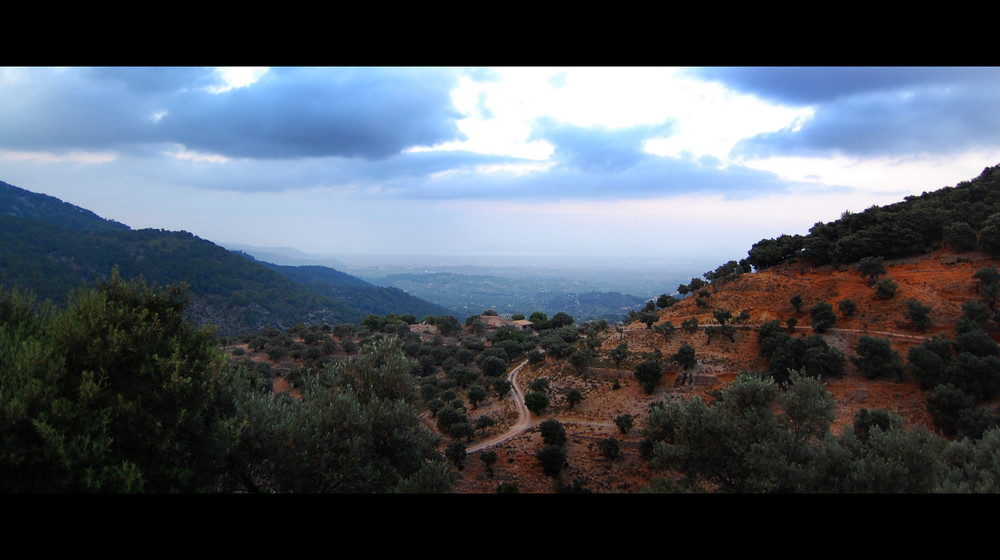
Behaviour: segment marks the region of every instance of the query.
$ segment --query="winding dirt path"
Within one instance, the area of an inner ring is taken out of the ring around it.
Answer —
[[[468,448],[465,453],[470,454],[501,444],[523,433],[532,427],[539,424],[540,420],[534,417],[529,411],[524,403],[524,395],[517,383],[517,374],[529,361],[525,360],[509,372],[509,379],[512,385],[512,394],[518,415],[518,421],[505,432]],[[569,418],[562,421],[566,424],[591,425],[605,427],[614,426],[613,423],[576,418]]]
[[[518,421],[505,432],[488,440],[479,443],[465,450],[469,454],[500,444],[521,434],[536,423],[524,403],[524,396],[517,383],[517,375],[520,371],[529,361],[524,360],[509,373],[508,377],[512,386],[512,394],[518,415]]]

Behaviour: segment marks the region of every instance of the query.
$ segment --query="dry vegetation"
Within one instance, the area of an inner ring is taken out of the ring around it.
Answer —
[[[846,297],[856,302],[859,308],[852,318],[838,313],[838,324],[823,337],[849,357],[862,334],[887,337],[903,358],[910,347],[935,333],[952,335],[964,301],[976,298],[976,281],[971,277],[979,267],[998,264],[981,253],[955,255],[949,252],[937,252],[917,258],[886,262],[887,276],[900,285],[895,297],[885,301],[874,298],[874,290],[854,268],[783,266],[754,274],[746,274],[722,286],[707,300],[708,307],[698,306],[692,296],[660,313],[660,321],[670,320],[677,327],[685,318],[696,317],[701,325],[714,325],[713,309],[750,312],[750,318],[732,341],[717,334],[710,339],[703,331],[691,334],[678,329],[667,339],[639,322],[627,326],[623,334],[608,330],[597,363],[581,376],[563,360],[527,367],[522,373],[518,384],[524,389],[535,376],[549,378],[553,403],[535,419],[558,418],[567,428],[567,464],[562,475],[563,485],[578,485],[595,492],[638,492],[656,476],[638,451],[643,416],[650,402],[658,399],[685,398],[698,395],[710,400],[712,392],[730,382],[741,370],[763,370],[767,363],[759,357],[754,327],[772,319],[798,318],[797,335],[810,336],[808,308],[822,300],[835,305]],[[911,379],[901,383],[886,379],[868,380],[849,364],[844,378],[827,380],[827,388],[839,403],[833,429],[838,432],[862,408],[892,410],[910,423],[933,427],[925,407],[925,394]],[[470,454],[456,484],[457,493],[493,493],[501,483],[516,483],[521,493],[553,493],[555,481],[544,474],[534,454],[544,446],[537,428],[495,447],[499,457],[491,477],[475,454]],[[635,360],[643,353],[657,350],[669,357],[685,342],[695,347],[698,360],[692,385],[676,385],[680,367],[673,363],[665,367],[665,375],[651,396],[642,391],[627,363],[615,370],[606,353],[624,340]],[[906,318],[905,303],[912,298],[932,307],[932,326],[924,331],[916,331]],[[613,435],[622,442],[622,455],[613,461],[603,457],[595,444],[599,439]],[[634,429],[622,435],[613,422],[616,416],[627,413],[636,417]],[[584,400],[569,411],[563,395],[570,386],[583,390]],[[800,293],[805,303],[797,314],[788,299]],[[491,415],[501,405],[494,403],[480,406]]]
[[[519,419],[512,395],[498,401],[493,395],[467,412],[471,422],[484,413],[494,417],[498,424],[473,436],[463,470],[455,469],[455,493],[494,493],[501,484],[514,483],[520,493],[551,493],[557,491],[557,481],[544,474],[535,454],[545,446],[537,426],[544,419],[554,418],[565,424],[567,461],[561,476],[561,485],[602,493],[638,493],[657,475],[640,456],[639,445],[644,416],[651,401],[698,396],[711,401],[713,391],[722,388],[744,370],[766,370],[767,362],[758,355],[756,327],[772,319],[798,318],[797,336],[812,336],[808,308],[822,301],[836,306],[844,298],[855,301],[858,309],[850,318],[839,312],[836,326],[822,336],[848,358],[862,335],[886,337],[904,359],[909,348],[936,333],[952,335],[963,303],[976,297],[975,270],[998,262],[981,253],[959,254],[941,251],[919,257],[886,262],[887,275],[900,286],[892,299],[876,299],[873,287],[852,267],[814,267],[786,264],[723,283],[700,306],[692,296],[659,313],[661,322],[670,320],[677,329],[668,338],[638,322],[627,325],[621,333],[611,328],[603,332],[597,359],[581,374],[565,360],[551,360],[522,367],[516,382],[523,392],[536,377],[548,378],[550,404],[540,415],[532,415],[532,425],[527,431],[489,447],[499,456],[490,475],[476,445],[503,435]],[[911,424],[922,424],[934,430],[925,406],[925,395],[914,381],[868,380],[848,363],[845,377],[825,380],[838,405],[833,430],[837,432],[851,422],[857,410],[881,408],[898,414]],[[694,346],[698,360],[691,383],[679,383],[680,366],[663,359],[665,374],[651,395],[644,392],[631,371],[644,355],[658,350],[667,359],[683,344]],[[709,337],[703,329],[691,334],[679,328],[682,321],[695,316],[701,326],[716,325],[713,310],[748,311],[750,318],[738,327],[734,341],[718,334]],[[931,307],[931,326],[921,332],[906,319],[906,300],[915,299]],[[613,460],[603,456],[596,442],[612,436],[619,440],[622,454]],[[617,368],[607,353],[624,341],[628,346],[630,358]],[[623,435],[613,419],[625,413],[634,416],[634,427]],[[564,394],[572,387],[582,391],[583,400],[570,409]],[[794,293],[803,296],[801,311],[796,312],[789,300]],[[296,362],[287,357],[275,365],[286,370],[296,366]],[[274,378],[276,390],[288,390],[287,382],[280,375]],[[425,412],[427,426],[434,431],[434,420]],[[267,360],[258,352],[253,359]]]

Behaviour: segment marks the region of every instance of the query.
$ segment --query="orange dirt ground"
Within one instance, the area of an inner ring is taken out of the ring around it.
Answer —
[[[997,266],[999,261],[978,253],[956,254],[940,250],[920,257],[885,262],[887,275],[900,286],[892,299],[876,300],[873,287],[852,267],[785,265],[722,283],[701,308],[692,296],[660,313],[660,322],[670,320],[677,329],[668,340],[639,322],[627,325],[621,333],[608,328],[597,359],[582,375],[563,360],[527,366],[520,371],[517,384],[524,390],[536,376],[549,378],[551,405],[539,415],[532,415],[533,428],[492,448],[499,455],[490,476],[478,452],[469,452],[462,470],[455,469],[455,493],[494,493],[502,483],[516,484],[520,493],[553,493],[557,483],[543,473],[535,454],[544,446],[536,424],[547,418],[558,418],[567,429],[567,461],[561,477],[563,486],[578,486],[597,493],[638,493],[657,475],[640,456],[638,448],[644,415],[651,401],[700,396],[710,401],[712,392],[725,386],[742,370],[765,370],[767,363],[758,356],[755,327],[772,319],[798,318],[797,336],[811,336],[808,309],[822,300],[835,306],[847,297],[859,306],[852,318],[838,312],[838,322],[823,338],[850,358],[861,335],[888,337],[905,363],[908,348],[937,333],[951,337],[963,303],[979,296],[973,274],[982,266]],[[911,425],[921,424],[934,429],[925,407],[925,394],[914,381],[866,380],[849,362],[844,378],[824,380],[837,403],[834,434],[850,423],[858,410],[880,408],[899,414]],[[651,396],[642,390],[630,370],[644,353],[656,350],[669,357],[684,343],[694,346],[698,360],[692,384],[677,385],[679,366],[665,363],[665,374]],[[477,431],[468,447],[502,434],[518,420],[512,396],[499,401],[494,396],[467,412],[470,420],[487,413],[498,422],[484,434]],[[701,325],[715,325],[714,309],[728,309],[735,315],[746,309],[751,317],[737,332],[735,342],[718,335],[709,339],[703,330],[690,334],[679,328],[683,320],[695,316]],[[931,307],[932,326],[920,333],[906,319],[906,302],[911,298]],[[621,442],[621,456],[612,461],[602,456],[596,442],[612,435]],[[631,359],[617,370],[606,353],[622,342],[628,343]],[[563,395],[571,386],[580,389],[585,398],[570,411]],[[635,417],[634,428],[622,435],[613,420],[624,413]],[[789,300],[794,293],[803,296],[802,312],[796,313]],[[275,377],[275,390],[287,390],[287,382]],[[425,412],[425,422],[434,431],[433,419]]]
[[[563,486],[576,484],[594,492],[637,492],[657,476],[640,457],[638,447],[643,416],[651,401],[699,395],[710,400],[709,393],[732,381],[741,370],[766,368],[766,362],[757,355],[756,330],[739,330],[734,343],[718,335],[709,340],[704,332],[689,334],[678,328],[668,340],[637,322],[626,327],[623,336],[610,329],[600,350],[602,358],[582,376],[565,363],[550,362],[524,369],[518,383],[524,389],[534,377],[548,377],[554,401],[535,421],[556,417],[566,425],[569,440],[565,447],[568,457],[562,476]],[[850,358],[861,335],[888,337],[905,363],[908,349],[933,334],[954,335],[953,328],[965,301],[978,298],[973,274],[982,266],[997,265],[997,261],[976,253],[957,255],[940,251],[920,257],[886,262],[886,276],[900,285],[893,299],[877,300],[867,281],[852,267],[813,267],[790,265],[742,276],[721,286],[708,300],[709,307],[696,306],[693,296],[660,313],[661,321],[670,320],[677,328],[685,318],[697,317],[701,326],[715,324],[712,309],[728,309],[735,315],[746,309],[751,317],[746,326],[757,326],[769,320],[797,316],[799,337],[811,335],[808,308],[823,300],[835,306],[846,297],[855,301],[859,309],[852,318],[838,313],[838,324],[823,337]],[[868,380],[849,364],[844,378],[827,380],[827,388],[837,401],[837,414],[832,429],[836,433],[849,424],[858,410],[881,408],[899,414],[910,424],[922,424],[934,430],[925,406],[925,394],[914,381]],[[493,449],[500,455],[490,476],[476,453],[469,454],[463,470],[457,472],[456,493],[491,493],[502,483],[516,483],[521,493],[552,493],[556,487],[552,478],[545,476],[534,454],[544,446],[536,428]],[[671,363],[654,394],[646,396],[625,364],[620,371],[613,369],[605,353],[624,340],[635,357],[658,348],[665,357],[674,353],[685,342],[695,347],[698,358],[693,386],[674,386],[679,369]],[[906,301],[912,298],[932,307],[932,326],[922,333],[915,330],[905,316]],[[597,440],[613,435],[622,443],[622,456],[612,461],[603,457],[597,447]],[[469,414],[512,415],[513,408],[491,400]],[[584,400],[570,411],[561,395],[572,385],[584,392]],[[627,413],[636,416],[635,427],[625,436],[612,423],[616,416]],[[788,299],[798,293],[805,302],[797,314]]]

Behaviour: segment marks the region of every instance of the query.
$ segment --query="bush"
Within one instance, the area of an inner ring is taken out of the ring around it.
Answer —
[[[849,299],[845,299],[840,301],[838,305],[838,309],[846,316],[851,316],[855,313],[857,309],[857,305],[853,300]]]
[[[545,447],[536,454],[536,458],[540,461],[543,471],[546,475],[554,477],[560,474],[566,461],[567,454],[560,446],[550,445]]]
[[[662,376],[662,370],[658,362],[652,359],[647,359],[635,366],[634,373],[635,377],[640,383],[642,387],[647,394],[651,394],[655,389],[656,385]]]
[[[535,391],[527,394],[524,399],[526,407],[537,415],[549,405],[549,398],[542,392]]]
[[[889,340],[875,337],[862,336],[855,350],[855,355],[851,357],[851,362],[869,379],[874,379],[881,376],[894,376],[897,380],[901,380],[903,369],[899,354],[892,348]]]
[[[624,414],[615,417],[614,421],[616,425],[619,429],[622,434],[627,434],[629,430],[633,427],[634,423],[634,417],[629,414]]]
[[[597,442],[599,448],[603,456],[612,460],[620,456],[620,445],[618,440],[612,436],[613,437],[603,438]]]
[[[810,308],[810,324],[815,331],[819,333],[824,332],[835,325],[837,321],[837,316],[833,309],[832,305],[826,302],[821,302]]]
[[[540,423],[539,428],[544,442],[548,445],[562,446],[567,440],[565,428],[561,422],[555,419],[547,419]]]
[[[930,314],[932,307],[921,304],[918,300],[912,299],[907,300],[907,316],[915,328],[919,331],[925,331],[931,324]]]
[[[876,297],[879,299],[891,299],[895,294],[898,289],[898,284],[889,278],[885,278],[878,281],[875,286]]]
[[[946,435],[954,437],[957,433],[959,416],[973,407],[973,398],[953,385],[947,383],[937,386],[926,398],[926,408],[931,415],[933,423]]]

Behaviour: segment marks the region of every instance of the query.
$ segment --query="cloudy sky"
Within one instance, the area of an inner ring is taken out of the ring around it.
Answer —
[[[805,233],[815,223],[970,179],[1000,161],[1000,68],[539,68],[0,68],[0,179],[25,189],[48,194],[137,228],[185,230],[215,242],[288,247],[315,254],[565,255],[703,261],[712,265],[743,257],[755,241],[785,233]]]

